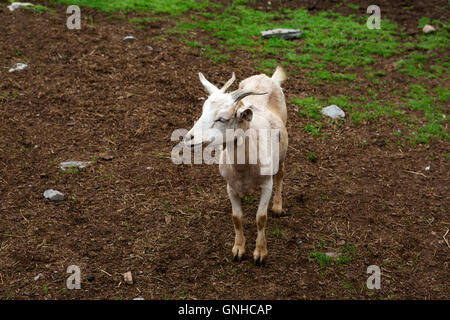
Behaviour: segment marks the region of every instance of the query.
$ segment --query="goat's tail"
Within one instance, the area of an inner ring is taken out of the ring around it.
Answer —
[[[281,66],[278,66],[275,71],[271,78],[273,80],[279,85],[281,86],[281,85],[287,78],[286,72],[284,70]]]

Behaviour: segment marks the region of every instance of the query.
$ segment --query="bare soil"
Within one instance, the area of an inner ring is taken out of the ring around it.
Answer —
[[[131,299],[138,296],[150,299],[446,299],[450,293],[449,270],[449,227],[449,159],[443,156],[450,150],[448,141],[434,141],[429,145],[401,147],[392,142],[392,133],[403,127],[386,119],[374,123],[369,121],[354,125],[348,118],[339,124],[325,123],[322,137],[313,137],[302,130],[307,120],[298,115],[295,105],[288,103],[288,128],[290,144],[287,160],[284,193],[285,214],[281,217],[270,216],[267,227],[269,259],[264,267],[255,267],[251,258],[256,232],[255,217],[257,203],[246,204],[244,226],[247,239],[247,255],[240,264],[230,261],[234,237],[230,205],[223,180],[215,165],[173,165],[169,154],[176,143],[170,140],[173,129],[190,127],[201,112],[201,97],[206,97],[196,75],[201,70],[212,82],[223,84],[234,70],[240,80],[256,73],[245,52],[237,52],[228,64],[215,64],[173,39],[166,41],[154,38],[173,22],[169,19],[159,25],[143,29],[88,9],[83,9],[82,31],[67,30],[65,8],[57,7],[58,13],[39,14],[24,10],[10,13],[3,4],[0,19],[0,111],[0,299]],[[312,86],[301,73],[290,77],[284,88],[288,101],[295,96],[327,96],[334,93],[361,94],[339,84]],[[333,252],[352,244],[356,247],[352,261],[322,268],[310,255],[312,251]],[[81,266],[82,290],[66,290],[67,268],[70,264]],[[381,290],[369,290],[365,287],[369,265],[379,265],[382,271]],[[88,168],[72,173],[62,173],[57,164],[70,160],[94,161]],[[66,201],[52,202],[43,198],[43,192],[51,187],[65,193]],[[391,73],[388,86],[406,86],[409,80],[402,74]],[[25,61],[30,65],[25,70],[13,73],[6,72],[14,63]],[[122,274],[130,270],[134,277],[134,285],[124,284]],[[403,18],[406,26],[415,25],[419,13]],[[324,1],[317,1],[313,10],[322,10]],[[121,41],[126,35],[135,35],[136,41]],[[435,6],[431,14],[438,17],[442,10]],[[311,152],[318,157],[314,163],[307,158]],[[42,276],[37,282],[33,279],[40,272]],[[293,7],[297,1],[285,2]],[[391,8],[402,8],[397,2]]]

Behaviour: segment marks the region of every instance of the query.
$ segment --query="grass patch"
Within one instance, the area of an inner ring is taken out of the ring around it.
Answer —
[[[51,9],[43,5],[37,4],[37,5],[22,7],[23,9],[32,11],[36,12],[41,13],[45,12],[56,13],[57,11],[53,9]]]
[[[207,0],[150,0],[152,1],[144,0],[51,0],[50,3],[55,4],[62,4],[75,5],[94,8],[104,12],[118,12],[120,11],[125,12],[151,11],[155,13],[163,13],[177,16],[190,10],[196,10],[200,11],[209,7],[221,7],[219,5]]]
[[[307,10],[300,9],[294,11],[289,9],[267,12],[252,9],[242,5],[243,1],[234,1],[232,5],[227,8],[221,13],[202,13],[200,18],[184,20],[177,24],[176,29],[180,32],[197,29],[209,31],[227,51],[233,51],[239,48],[248,51],[257,62],[255,67],[262,71],[268,70],[272,71],[278,61],[295,65],[299,68],[315,66],[310,73],[313,78],[317,80],[351,81],[356,79],[356,74],[343,72],[334,73],[324,70],[331,65],[337,65],[345,67],[359,66],[373,63],[377,56],[387,57],[391,56],[399,51],[399,44],[393,34],[397,27],[384,18],[381,30],[369,30],[365,24],[365,17],[344,16],[326,11],[316,15],[310,15]],[[291,41],[277,38],[263,39],[260,34],[261,31],[280,27],[287,28],[300,28],[306,32],[301,40]]]

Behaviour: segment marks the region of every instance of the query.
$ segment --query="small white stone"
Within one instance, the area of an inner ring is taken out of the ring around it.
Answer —
[[[261,34],[264,38],[279,37],[287,40],[300,38],[303,34],[304,32],[298,29],[286,29],[278,28],[280,29],[276,29],[265,31],[261,31]]]
[[[123,38],[124,41],[131,40],[135,40],[135,37],[131,35],[127,36]]]
[[[64,200],[64,194],[56,190],[50,189],[49,189],[44,192],[44,197],[50,200],[55,201],[60,201]]]
[[[339,118],[340,117],[345,118],[345,114],[343,110],[337,106],[335,105],[331,105],[326,107],[321,110],[322,114],[326,115],[332,118],[333,119]]]
[[[24,69],[29,65],[22,63],[17,63],[15,66],[15,67],[9,69],[9,73],[16,72],[14,71],[19,71]]]
[[[123,275],[125,283],[129,284],[133,284],[133,280],[131,271],[129,271],[123,274]]]
[[[423,33],[427,34],[430,33],[435,32],[436,30],[433,26],[429,25],[425,25],[423,28]]]
[[[68,168],[70,168],[75,167],[79,169],[83,169],[87,167],[90,163],[91,162],[83,161],[67,161],[69,162],[64,162],[60,163],[60,169],[64,171]]]
[[[43,274],[41,273],[40,273],[34,277],[34,281],[38,281],[42,276],[43,278]]]
[[[324,254],[327,256],[333,258],[337,258],[342,255],[341,253],[333,252],[328,252]]]
[[[425,171],[429,171],[430,170],[430,166],[426,166],[428,167],[425,167]]]
[[[30,3],[14,2],[12,4],[8,6],[8,8],[11,12],[21,7],[32,6],[34,5]]]
[[[132,300],[144,300],[144,298],[142,297],[137,297]]]

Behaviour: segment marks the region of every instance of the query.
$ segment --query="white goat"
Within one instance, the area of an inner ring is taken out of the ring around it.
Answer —
[[[254,261],[258,265],[264,262],[268,254],[265,233],[267,218],[267,211],[273,187],[274,193],[272,211],[277,214],[282,214],[282,183],[284,172],[284,163],[288,142],[288,137],[286,127],[287,113],[284,95],[280,85],[286,78],[284,70],[279,66],[271,78],[263,74],[250,77],[241,82],[238,90],[227,94],[226,91],[235,80],[235,75],[220,89],[206,80],[203,74],[199,73],[200,80],[209,95],[203,106],[202,114],[185,137],[185,144],[192,147],[212,145],[223,146],[220,158],[219,170],[227,183],[227,190],[232,206],[232,216],[235,232],[235,241],[232,251],[234,261],[240,261],[245,252],[245,239],[243,231],[241,200],[247,192],[257,189],[261,189],[261,196],[256,216],[257,230],[256,247],[253,254]],[[245,150],[245,163],[239,162],[234,151],[243,143]],[[276,136],[271,135],[267,138],[246,133],[252,130],[257,132],[272,130],[277,132]],[[263,174],[261,170],[264,162],[278,170],[269,174]],[[278,150],[272,149],[264,156],[261,151],[272,142],[272,146],[275,138]],[[238,131],[245,132],[244,138],[240,140],[237,134],[231,135],[227,134],[230,130],[234,132]],[[256,156],[256,162],[250,162],[252,156]]]

